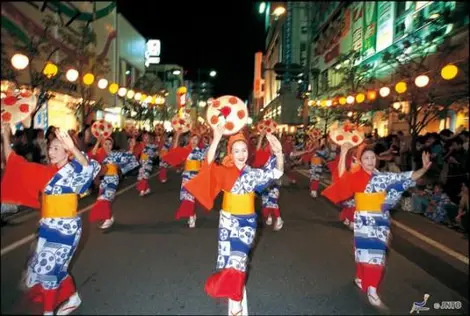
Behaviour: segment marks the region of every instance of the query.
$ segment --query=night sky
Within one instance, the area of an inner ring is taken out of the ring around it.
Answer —
[[[235,95],[243,99],[247,99],[252,89],[253,83],[254,57],[255,51],[264,51],[264,16],[259,16],[257,6],[254,2],[246,1],[219,1],[217,6],[206,1],[193,1],[183,2],[174,0],[160,1],[137,2],[136,1],[117,1],[118,9],[135,28],[147,39],[160,39],[162,44],[162,64],[178,64],[188,71],[184,79],[197,80],[197,68],[207,72],[212,69],[217,70],[218,76],[213,80],[215,97],[227,94]],[[207,74],[200,79],[210,78]]]

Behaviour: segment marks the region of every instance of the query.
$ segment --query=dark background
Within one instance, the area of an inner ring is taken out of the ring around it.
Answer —
[[[213,80],[215,97],[227,94],[236,95],[244,100],[248,98],[253,86],[254,58],[255,52],[264,50],[264,16],[259,15],[257,6],[254,2],[244,1],[222,1],[218,2],[200,1],[190,1],[186,2],[171,0],[140,2],[128,1],[117,1],[119,12],[147,39],[160,39],[162,44],[162,64],[177,64],[184,67],[186,71],[185,79],[197,80],[197,69],[201,68],[201,80],[208,79],[208,72],[212,69],[217,70],[217,77]]]

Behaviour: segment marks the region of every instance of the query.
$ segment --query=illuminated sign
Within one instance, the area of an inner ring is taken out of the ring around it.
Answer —
[[[161,47],[161,43],[160,40],[150,40],[146,42],[145,61],[145,66],[148,67],[152,64],[159,64],[160,62]]]
[[[394,29],[395,2],[386,1],[378,1],[378,9],[377,16],[378,14],[377,27],[377,32],[376,53],[388,47],[393,43]]]

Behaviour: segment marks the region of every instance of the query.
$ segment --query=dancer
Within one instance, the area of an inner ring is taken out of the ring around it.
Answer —
[[[227,154],[221,165],[216,165],[214,161],[216,150],[224,132],[224,126],[218,125],[214,130],[213,139],[208,151],[207,158],[199,175],[186,183],[185,187],[208,210],[212,209],[214,200],[221,190],[224,194],[219,220],[219,237],[217,267],[218,271],[208,278],[205,285],[205,290],[208,295],[214,298],[229,298],[229,315],[241,315],[244,309],[243,315],[247,315],[245,282],[248,257],[256,232],[256,217],[254,201],[255,197],[254,191],[261,192],[275,180],[280,179],[284,170],[284,162],[281,143],[271,133],[266,136],[274,155],[262,169],[251,168],[245,164],[248,158],[248,143],[244,136],[240,133],[230,137],[227,146]]]
[[[423,168],[417,171],[397,173],[379,172],[375,169],[376,165],[376,156],[372,148],[364,148],[360,154],[360,168],[351,172],[345,172],[345,159],[348,152],[352,147],[349,142],[341,146],[340,161],[340,177],[321,193],[324,197],[335,203],[347,200],[353,196],[356,210],[354,214],[354,235],[356,270],[355,284],[363,291],[367,293],[369,301],[374,307],[383,305],[377,293],[378,287],[384,272],[386,252],[390,233],[390,216],[389,212],[399,200],[403,192],[415,185],[415,181],[423,176],[431,165],[428,153],[423,152],[422,158]]]
[[[323,145],[323,148],[319,148],[319,140],[312,140],[314,148],[313,155],[310,161],[310,194],[313,198],[317,198],[320,179],[323,172],[323,166],[324,162],[328,159],[329,155],[329,151],[327,147]]]
[[[279,205],[278,203],[280,192],[281,179],[277,180],[272,182],[274,183],[268,187],[261,193],[262,205],[262,209],[261,213],[265,221],[266,225],[272,225],[274,216],[275,223],[273,229],[274,231],[278,231],[282,229],[284,222],[281,217]],[[263,145],[266,133],[264,131],[260,133],[258,142],[257,146],[255,150],[255,154],[254,159],[252,165],[255,168],[262,168],[269,160],[272,155],[271,149],[268,144]]]
[[[182,181],[180,193],[180,200],[181,202],[175,216],[177,220],[184,218],[188,218],[188,224],[189,228],[195,228],[196,222],[195,203],[194,196],[185,189],[184,184],[188,181],[196,176],[201,168],[201,164],[205,157],[208,147],[201,148],[200,143],[200,137],[197,132],[193,131],[190,137],[188,146],[180,147],[178,145],[181,133],[177,132],[175,137],[175,141],[173,147],[163,158],[166,163],[173,167],[177,167],[185,162],[184,170],[182,173]]]
[[[102,229],[108,229],[114,224],[114,217],[112,214],[111,204],[114,200],[120,179],[119,172],[120,170],[123,175],[139,166],[139,164],[134,155],[132,145],[128,152],[124,152],[112,151],[113,145],[113,140],[110,138],[100,138],[90,154],[90,156],[94,158],[102,164],[104,172],[102,173],[104,174],[99,187],[99,195],[89,214],[89,221],[91,222],[104,221],[100,227]]]
[[[148,180],[152,171],[153,165],[153,160],[156,155],[157,151],[157,146],[153,142],[152,137],[149,133],[145,132],[142,136],[142,143],[144,147],[140,155],[140,166],[137,179],[138,181],[136,187],[141,196],[145,196],[151,192]]]
[[[42,303],[43,315],[53,315],[57,309],[57,315],[68,315],[80,305],[81,301],[72,278],[68,271],[71,260],[79,243],[82,230],[81,217],[77,214],[78,202],[78,195],[86,191],[99,171],[101,166],[95,161],[88,160],[84,154],[79,151],[68,134],[57,129],[55,133],[56,137],[49,142],[48,155],[51,165],[44,165],[28,162],[22,157],[13,152],[10,146],[10,127],[3,123],[2,128],[3,148],[6,159],[6,166],[1,185],[1,202],[28,206],[34,208],[41,208],[41,218],[38,233],[38,239],[34,252],[28,262],[24,278],[29,296],[34,302]],[[38,199],[40,192],[42,196],[41,203]]]
[[[164,160],[165,155],[166,155],[171,147],[171,141],[170,137],[164,135],[158,135],[157,138],[157,143],[159,151],[159,178],[161,183],[166,183],[167,181],[167,170],[170,166]]]

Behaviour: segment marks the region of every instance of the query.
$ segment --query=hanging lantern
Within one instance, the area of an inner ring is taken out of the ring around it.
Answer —
[[[144,103],[147,98],[147,95],[146,94],[142,94],[140,98],[141,101],[142,99],[142,103],[143,101]]]
[[[26,68],[29,64],[29,59],[26,55],[20,54],[14,54],[11,59],[11,63],[14,68],[18,70],[22,70]]]
[[[327,105],[327,101],[325,100],[321,100],[321,101],[320,105],[324,107]]]
[[[377,95],[376,91],[370,90],[372,91],[368,91],[367,94],[367,99],[371,101],[375,100],[377,96]]]
[[[359,93],[358,95],[357,93],[356,99],[357,103],[361,103],[364,102],[365,98],[365,95],[363,93]]]
[[[111,94],[116,94],[119,88],[118,84],[114,83],[112,83],[109,87],[108,89]]]
[[[137,101],[141,100],[142,96],[143,95],[139,92],[137,92],[134,97],[135,100]]]
[[[353,104],[355,99],[353,96],[348,96],[346,100],[347,103],[349,104]]]
[[[152,103],[153,99],[151,96],[147,96],[144,101],[145,102],[149,104]]]
[[[89,73],[88,73],[83,76],[83,83],[86,85],[91,85],[94,81],[95,78],[93,74]]]
[[[50,62],[48,62],[45,66],[43,70],[43,74],[48,78],[50,79],[57,75],[58,71],[58,66]]]
[[[135,92],[132,90],[128,90],[127,93],[127,97],[128,99],[132,99],[135,95]]]
[[[326,106],[329,107],[332,105],[332,100],[327,100],[326,102]]]
[[[421,75],[417,77],[416,77],[415,81],[415,85],[418,87],[424,87],[428,84],[430,80],[428,76],[426,75]]]
[[[75,82],[78,78],[79,77],[79,73],[76,69],[70,68],[66,73],[66,79],[71,82]]]
[[[345,105],[346,103],[347,102],[345,97],[340,97],[339,100],[339,104],[341,105]]]
[[[455,65],[449,64],[445,66],[444,66],[441,71],[441,77],[446,80],[450,80],[456,77],[458,73],[458,69]]]
[[[405,82],[401,81],[402,82],[398,82],[395,86],[395,91],[400,94],[405,93],[407,90],[407,86]]]
[[[104,89],[107,87],[108,84],[108,81],[105,79],[103,78],[99,80],[97,86],[99,87],[97,88]]]
[[[121,87],[120,89],[119,87],[118,94],[120,97],[124,97],[126,95],[127,91],[128,90],[124,87]]]
[[[390,93],[390,88],[386,87],[382,87],[379,91],[379,94],[383,97],[387,97]]]

